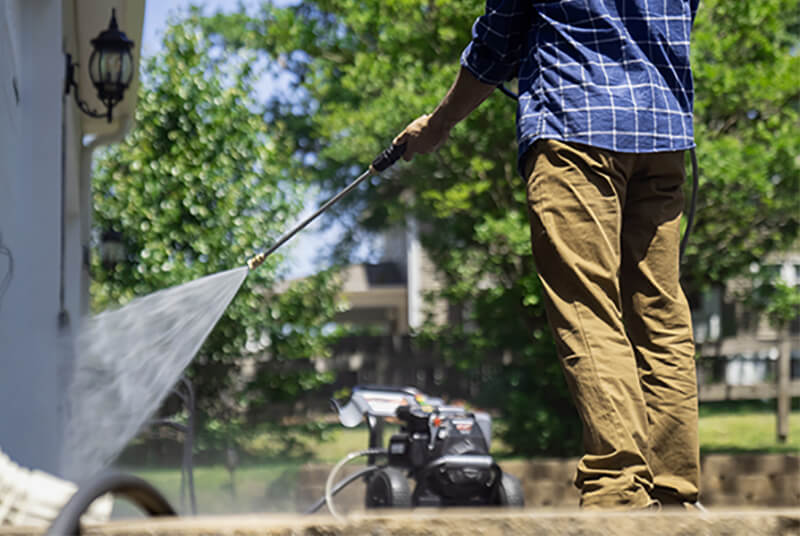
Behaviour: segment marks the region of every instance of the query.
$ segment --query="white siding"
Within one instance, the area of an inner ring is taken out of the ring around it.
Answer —
[[[88,42],[108,24],[111,6],[117,8],[120,24],[138,44],[141,40],[144,0],[0,0],[0,236],[3,246],[12,252],[14,264],[13,278],[7,292],[0,297],[0,448],[19,464],[61,475],[60,459],[63,431],[65,394],[74,358],[73,339],[82,315],[88,308],[88,278],[83,261],[83,247],[89,241],[91,149],[81,147],[84,134],[99,135],[94,144],[111,143],[124,133],[135,108],[136,82],[122,104],[115,109],[115,123],[87,119],[76,108],[73,95],[64,96],[65,52],[70,52],[84,74],[91,48]],[[0,254],[0,282],[8,272],[8,258]],[[82,93],[92,94],[87,80]]]
[[[2,161],[0,188],[0,231],[14,258],[14,272],[10,287],[0,303],[0,362],[3,372],[0,376],[0,444],[6,453],[21,464],[57,473],[61,438],[59,401],[63,391],[62,368],[71,345],[71,334],[58,328],[61,212],[61,133],[63,72],[61,0],[5,0],[0,11],[0,50],[0,150]],[[14,95],[13,80],[17,83],[19,99]]]

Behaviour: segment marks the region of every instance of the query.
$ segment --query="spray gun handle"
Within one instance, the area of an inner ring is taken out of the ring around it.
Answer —
[[[406,142],[398,145],[393,145],[381,152],[373,161],[370,167],[374,172],[381,172],[385,170],[395,163],[404,153],[407,145]]]

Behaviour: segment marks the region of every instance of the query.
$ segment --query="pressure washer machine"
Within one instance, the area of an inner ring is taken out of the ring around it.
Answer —
[[[343,406],[332,400],[340,421],[345,427],[356,427],[366,418],[369,434],[369,449],[348,455],[331,471],[326,488],[326,501],[331,512],[337,515],[331,500],[336,472],[349,460],[359,456],[368,456],[368,468],[358,473],[366,480],[366,508],[408,508],[422,506],[442,507],[457,506],[496,506],[523,507],[524,503],[522,488],[518,479],[502,471],[491,455],[491,418],[488,413],[467,411],[464,407],[446,404],[442,399],[428,396],[413,387],[355,386],[348,402]],[[400,423],[400,431],[390,436],[387,448],[382,448],[384,425],[388,418]],[[375,463],[383,457],[383,463]],[[413,491],[409,480],[414,482]]]

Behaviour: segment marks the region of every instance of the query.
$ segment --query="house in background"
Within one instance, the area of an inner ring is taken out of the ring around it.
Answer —
[[[719,382],[729,385],[752,385],[775,381],[777,362],[782,352],[788,348],[791,356],[790,372],[793,378],[800,381],[800,317],[794,318],[783,330],[776,327],[766,316],[755,311],[742,300],[750,290],[750,282],[744,278],[731,281],[726,287],[716,287],[701,296],[693,312],[693,321],[698,352],[702,362],[716,362],[713,367],[700,367],[701,383]],[[800,248],[794,250],[768,260],[766,266],[790,286],[800,289]]]
[[[398,227],[382,234],[382,255],[376,264],[363,263],[348,266],[343,273],[343,297],[349,305],[349,309],[337,315],[336,321],[355,325],[375,327],[376,331],[388,335],[407,335],[421,326],[427,314],[432,314],[435,320],[441,322],[447,321],[448,305],[442,301],[425,303],[425,294],[441,287],[432,262],[420,244],[417,227],[413,221],[406,227]]]
[[[377,262],[352,264],[344,268],[340,275],[342,298],[348,305],[347,309],[337,314],[334,322],[369,328],[372,333],[389,336],[407,336],[422,325],[427,315],[432,315],[435,321],[443,323],[448,319],[449,305],[441,299],[432,303],[424,298],[426,294],[442,287],[433,263],[420,244],[418,229],[412,220],[408,225],[396,227],[380,234],[376,248],[380,252]],[[282,293],[293,283],[304,278],[284,280],[275,287],[275,292]]]
[[[434,264],[421,245],[417,225],[412,219],[404,226],[398,226],[382,233],[379,239],[377,262],[351,264],[341,271],[341,297],[347,305],[346,309],[336,314],[332,321],[355,328],[355,334],[343,337],[333,349],[333,357],[313,360],[318,371],[336,371],[336,381],[329,391],[358,384],[410,385],[439,394],[445,392],[463,398],[475,393],[482,379],[494,371],[498,360],[487,355],[486,366],[469,373],[452,370],[441,358],[413,343],[413,334],[428,318],[440,325],[444,325],[460,312],[443,299],[427,300],[426,295],[441,289],[442,284]],[[310,395],[299,410],[313,408],[326,411],[328,406],[328,390]],[[296,280],[286,280],[276,287],[275,292],[283,292]]]
[[[442,300],[426,304],[424,294],[441,288],[433,263],[420,245],[416,227],[413,223],[406,228],[398,227],[382,235],[383,251],[378,263],[350,265],[343,272],[343,296],[350,308],[336,316],[335,321],[369,329],[370,336],[347,337],[337,348],[337,355],[330,361],[318,360],[319,369],[336,368],[342,385],[368,382],[426,384],[430,368],[435,376],[446,376],[435,355],[418,356],[407,339],[421,324],[427,314],[432,314],[435,322],[444,324],[459,313]],[[714,288],[693,301],[693,324],[699,357],[698,376],[703,401],[775,397],[779,358],[783,352],[791,352],[789,396],[800,396],[800,318],[795,319],[786,330],[778,331],[765,316],[753,312],[740,297],[748,288],[745,280],[734,280],[725,287]],[[800,247],[767,261],[787,284],[800,288]],[[402,369],[415,368],[425,371],[419,379],[409,376]],[[488,371],[497,366],[498,356],[487,356]],[[752,386],[752,389],[738,389],[737,386]]]
[[[60,475],[60,448],[63,436],[64,410],[63,402],[73,357],[72,343],[82,314],[87,313],[89,276],[87,268],[91,217],[90,176],[92,153],[96,147],[118,140],[131,128],[139,80],[136,74],[122,101],[113,108],[113,121],[88,117],[77,108],[73,89],[65,96],[67,53],[77,65],[74,75],[81,97],[91,109],[104,111],[89,77],[91,40],[108,27],[113,7],[120,28],[134,43],[131,68],[137,74],[145,5],[144,0],[3,0],[0,4],[0,366],[0,448],[19,464]]]

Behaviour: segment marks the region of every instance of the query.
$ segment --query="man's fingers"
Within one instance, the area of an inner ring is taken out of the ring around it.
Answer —
[[[429,115],[425,114],[412,121],[393,141],[394,145],[406,144],[406,149],[403,155],[404,161],[410,161],[417,154],[423,154],[431,152],[439,146],[443,140],[432,137],[432,133],[429,127]]]

